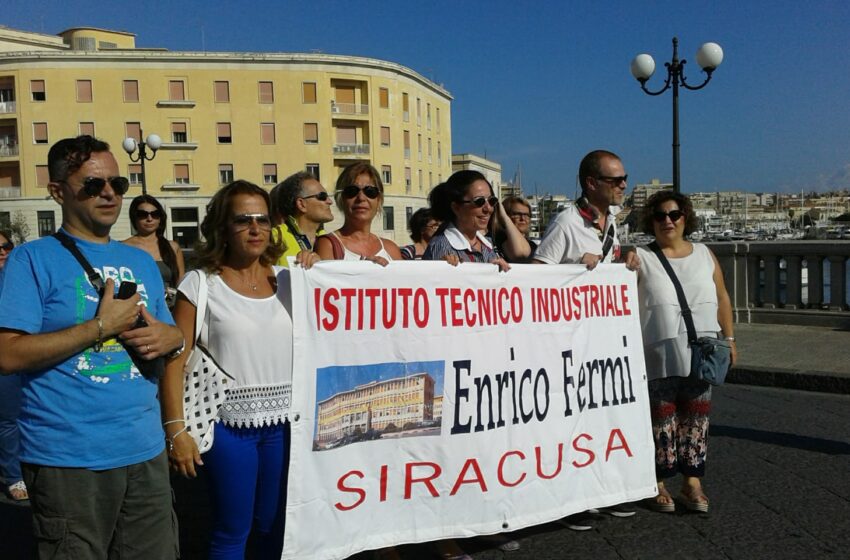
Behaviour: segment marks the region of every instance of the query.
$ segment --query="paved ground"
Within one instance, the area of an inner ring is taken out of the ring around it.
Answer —
[[[506,554],[475,540],[461,542],[476,560],[568,559],[573,558],[719,558],[746,559],[847,558],[850,541],[850,332],[819,328],[767,325],[737,325],[736,335],[742,358],[731,379],[769,386],[727,385],[715,391],[709,451],[709,468],[704,486],[713,506],[710,514],[658,514],[642,509],[630,519],[599,518],[593,531],[576,533],[553,523],[518,532],[522,549]],[[181,521],[181,544],[186,560],[204,559],[209,527],[204,481],[175,480],[178,515]],[[31,557],[29,508],[0,497],[0,559],[15,560]],[[402,546],[403,558],[416,560],[434,557],[429,546]],[[797,391],[786,387],[802,387],[810,391]]]

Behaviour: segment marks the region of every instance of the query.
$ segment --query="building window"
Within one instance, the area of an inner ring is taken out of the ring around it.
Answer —
[[[381,175],[383,183],[388,184],[392,184],[392,175],[391,166],[387,165],[381,165]]]
[[[440,119],[440,108],[436,108],[436,131],[440,133],[440,126],[441,128]]]
[[[49,170],[47,165],[35,165],[36,175],[36,187],[47,187],[50,181],[49,178]]]
[[[423,174],[422,169],[418,170],[418,179],[419,191],[421,192],[423,189]]]
[[[171,122],[172,143],[187,143],[188,139],[187,132],[187,127],[186,123],[182,122]]]
[[[307,144],[318,144],[318,127],[317,123],[304,123],[304,142]]]
[[[409,167],[405,167],[405,182],[406,192],[410,192],[411,185],[412,181],[411,174],[411,168]]]
[[[133,138],[137,143],[141,142],[141,127],[140,123],[136,122],[126,122],[125,125],[125,130],[126,138]]]
[[[275,123],[261,123],[261,144],[268,145],[275,144],[276,140],[275,129]]]
[[[418,133],[417,137],[418,141],[418,161],[422,161],[422,135]]]
[[[406,93],[402,93],[402,98],[403,120],[405,122],[409,122],[409,95]]]
[[[437,144],[437,155],[438,167],[442,165],[442,158],[441,143],[438,139]]]
[[[51,210],[49,211],[37,211],[37,216],[39,237],[45,237],[53,235],[56,231],[55,222],[55,212]]]
[[[172,237],[182,249],[188,249],[194,246],[199,237],[198,218],[198,209],[195,207],[186,207],[182,208],[171,208]]]
[[[405,208],[406,221],[404,222],[409,225],[413,214],[413,208],[409,206]]]
[[[429,189],[432,188],[433,188],[433,181],[432,172],[429,171],[428,176],[428,185]]]
[[[381,126],[380,131],[381,146],[390,146],[390,127]]]
[[[263,176],[264,184],[277,184],[277,164],[263,164]]]
[[[389,108],[389,92],[388,88],[383,88],[379,88],[379,104],[380,108]]]
[[[217,103],[230,103],[229,88],[229,81],[214,81],[214,101]]]
[[[417,124],[421,125],[421,98],[417,97],[416,102],[416,108]]]
[[[37,122],[33,124],[33,136],[35,144],[48,144],[48,127],[47,123],[43,122]]]
[[[258,82],[259,103],[264,104],[269,104],[274,102],[274,98],[273,83],[266,81]]]
[[[316,178],[317,181],[320,181],[320,165],[317,163],[309,163],[305,165],[305,170]]]
[[[140,164],[130,164],[128,167],[128,179],[131,184],[140,184],[143,182],[142,167]]]
[[[313,104],[317,103],[317,87],[316,83],[312,82],[302,82],[302,97],[303,103],[308,104]]]
[[[124,102],[139,102],[139,96],[138,81],[134,80],[123,80],[123,96]]]
[[[0,212],[0,230],[4,230],[7,231],[11,229],[11,212]]]
[[[390,231],[394,230],[394,210],[392,206],[384,206],[383,211],[383,229],[386,231]]]
[[[181,80],[169,80],[169,101],[185,101],[185,83]]]
[[[228,122],[221,122],[217,124],[217,139],[218,143],[223,144],[232,144],[231,128],[231,124]]]
[[[88,103],[92,102],[92,84],[91,80],[76,80],[76,84],[77,102],[83,102]]]
[[[45,80],[31,80],[30,84],[31,88],[31,95],[32,101],[37,102],[46,101],[46,97]]]
[[[176,184],[190,184],[189,168],[189,164],[174,164],[174,179]]]
[[[233,182],[234,178],[233,164],[219,164],[218,168],[219,174],[219,182],[222,186]]]
[[[404,144],[404,159],[410,159],[410,132],[406,130],[403,132]]]
[[[94,137],[95,135],[95,127],[93,122],[80,122],[79,125],[79,135],[86,135]]]
[[[428,137],[427,141],[428,157],[428,163],[432,163],[432,139]]]

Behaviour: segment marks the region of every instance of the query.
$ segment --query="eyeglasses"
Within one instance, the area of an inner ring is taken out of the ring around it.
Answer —
[[[93,198],[99,196],[108,181],[116,196],[122,196],[129,190],[129,180],[124,177],[118,176],[107,179],[96,177],[86,177],[82,182],[82,190],[88,197]],[[66,181],[62,181],[68,184]]]
[[[297,198],[306,199],[315,198],[319,201],[323,202],[329,200],[329,194],[324,191],[320,191],[320,192],[310,195],[299,197]]]
[[[485,203],[489,203],[490,207],[495,207],[499,201],[496,196],[485,197],[481,195],[470,200],[462,200],[459,202],[466,204],[471,204],[479,208],[483,207]]]
[[[508,217],[527,220],[531,219],[530,218],[530,213],[522,212],[510,212]]]
[[[597,176],[596,178],[597,180],[611,184],[614,186],[625,188],[626,184],[628,180],[628,175],[621,176]]]
[[[439,228],[440,224],[435,222],[434,223],[430,223],[426,225],[425,225],[423,229],[428,230],[435,230]]]
[[[162,214],[159,210],[149,211],[138,209],[135,213],[135,218],[138,220],[143,220],[149,217],[152,219],[158,220],[162,218]]]
[[[685,216],[685,212],[678,210],[674,210],[669,212],[657,211],[653,212],[653,219],[657,222],[661,223],[665,222],[668,217],[670,218],[671,222],[675,223],[684,216]]]
[[[256,223],[258,228],[263,231],[271,231],[271,222],[270,217],[266,214],[240,214],[232,217],[231,222],[234,232],[240,232],[249,229],[253,223]]]
[[[380,195],[380,191],[377,186],[371,185],[362,186],[356,185],[348,185],[342,189],[342,193],[345,198],[355,198],[362,191],[365,196],[371,199],[376,199]]]
[[[7,241],[7,242],[1,245],[0,246],[0,250],[5,250],[3,251],[10,252],[14,247],[14,243],[10,241]]]

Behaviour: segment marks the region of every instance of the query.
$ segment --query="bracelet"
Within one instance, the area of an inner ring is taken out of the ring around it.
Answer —
[[[98,316],[96,316],[95,319],[97,323],[98,332],[96,340],[93,346],[93,350],[96,352],[100,352],[102,348],[104,332],[103,323],[102,319]]]
[[[733,336],[729,336],[725,337],[725,340],[731,342],[735,342],[736,340],[737,339]]]
[[[180,419],[176,419],[168,420],[162,423],[163,428],[164,427],[171,424],[179,422],[184,422],[185,424],[185,420],[182,418],[178,418]]]
[[[165,356],[165,360],[171,360],[178,357],[184,352],[185,348],[185,338],[183,340],[180,347],[174,350]]]
[[[182,429],[177,432],[171,437],[165,437],[167,443],[168,449],[168,453],[173,452],[174,448],[174,441],[176,437],[188,430],[188,426],[184,426]]]

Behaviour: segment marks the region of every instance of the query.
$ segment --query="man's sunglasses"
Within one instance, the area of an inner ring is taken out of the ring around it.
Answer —
[[[628,179],[628,175],[624,175],[622,176],[597,176],[596,178],[597,180],[611,184],[615,186],[626,186]]]
[[[357,197],[361,191],[362,191],[365,196],[371,199],[376,199],[380,195],[380,191],[377,186],[371,185],[362,186],[356,185],[348,185],[342,189],[343,196],[348,199]]]
[[[99,196],[108,182],[112,188],[116,196],[123,196],[128,190],[130,185],[128,179],[124,177],[119,176],[106,179],[98,177],[86,177],[82,182],[82,190],[88,197],[93,198]]]
[[[320,191],[320,192],[310,195],[300,197],[298,198],[304,199],[315,198],[319,201],[323,202],[329,200],[329,194],[324,191]],[[373,198],[375,197],[370,197]]]
[[[135,213],[135,218],[138,220],[143,220],[149,217],[153,219],[158,220],[162,218],[162,213],[158,210],[151,211],[147,211],[139,209]]]
[[[653,212],[653,219],[657,222],[661,223],[665,222],[668,217],[670,218],[671,222],[675,223],[686,214],[682,211],[678,210],[674,210],[669,212],[657,211]]]
[[[495,207],[498,203],[498,197],[494,196],[486,197],[482,196],[478,196],[470,200],[462,200],[459,202],[466,204],[471,204],[479,208],[483,207],[485,203],[489,203],[491,207]]]
[[[231,219],[231,223],[235,232],[240,232],[250,228],[253,223],[256,223],[259,229],[265,231],[269,231],[271,228],[271,222],[270,217],[266,214],[240,214],[232,217]]]
[[[0,246],[0,250],[4,250],[8,252],[10,252],[13,248],[14,250],[14,243],[10,241],[7,241],[7,242],[1,245]]]

